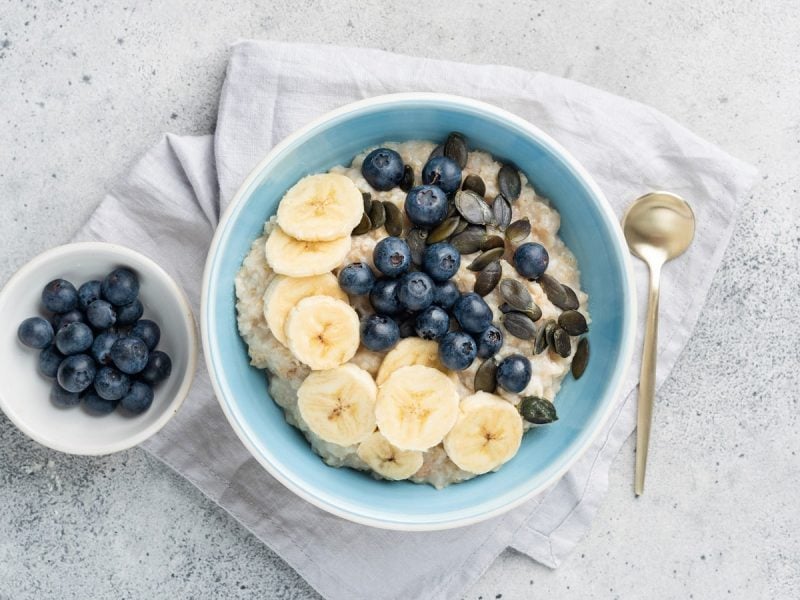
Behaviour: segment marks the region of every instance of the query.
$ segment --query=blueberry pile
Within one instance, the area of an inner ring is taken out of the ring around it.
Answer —
[[[86,282],[77,289],[69,281],[58,279],[49,282],[42,291],[41,297],[44,308],[54,314],[49,321],[41,317],[31,317],[23,321],[18,328],[18,338],[26,346],[41,350],[38,363],[40,373],[54,381],[50,396],[52,402],[63,409],[83,403],[88,412],[100,415],[109,414],[119,405],[129,413],[138,414],[145,412],[152,404],[154,396],[153,387],[170,376],[172,359],[165,353],[155,349],[160,339],[160,329],[155,322],[142,318],[143,306],[138,297],[139,283],[135,274],[127,268],[116,268],[103,279]]]

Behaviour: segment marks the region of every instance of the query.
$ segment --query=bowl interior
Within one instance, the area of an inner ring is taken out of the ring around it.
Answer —
[[[63,246],[49,251],[32,260],[13,276],[0,294],[0,314],[4,315],[0,346],[0,403],[4,411],[20,429],[39,442],[57,450],[78,454],[104,454],[136,445],[157,431],[174,413],[185,395],[193,375],[197,345],[193,319],[178,287],[163,271],[148,259],[126,248],[109,244],[88,243]],[[30,316],[51,316],[41,307],[40,294],[45,284],[55,278],[67,279],[77,286],[92,279],[101,279],[116,266],[128,266],[137,273],[140,281],[140,299],[144,306],[144,318],[153,319],[161,328],[161,339],[157,348],[169,354],[172,361],[172,372],[169,378],[156,387],[153,405],[146,413],[136,416],[126,416],[117,411],[105,416],[93,416],[81,406],[70,409],[59,409],[48,400],[53,381],[38,374],[37,364],[39,351],[25,347],[18,341],[16,332],[19,322]]]
[[[350,519],[384,527],[407,529],[442,528],[480,520],[514,505],[554,481],[589,443],[607,415],[631,345],[631,290],[618,227],[598,190],[550,139],[502,112],[476,103],[426,98],[389,101],[339,113],[302,131],[270,155],[245,185],[220,230],[209,258],[203,319],[209,362],[224,408],[240,436],[257,458],[289,487],[324,508]],[[307,173],[324,171],[337,164],[348,164],[361,150],[387,140],[400,141],[415,139],[441,140],[453,130],[465,133],[471,146],[489,151],[498,159],[512,161],[529,177],[539,194],[550,198],[562,215],[561,235],[579,260],[583,287],[590,295],[590,310],[593,320],[589,336],[592,354],[587,371],[579,382],[568,375],[556,400],[560,421],[528,433],[517,456],[498,471],[438,491],[427,485],[379,481],[353,470],[328,468],[310,449],[302,434],[284,422],[281,409],[271,402],[263,373],[249,366],[246,348],[237,331],[233,279],[253,239],[260,234],[264,221],[273,214],[285,190]]]

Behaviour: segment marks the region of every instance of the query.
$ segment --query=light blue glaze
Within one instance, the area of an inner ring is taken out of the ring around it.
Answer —
[[[573,160],[549,138],[498,109],[448,96],[406,95],[344,111],[300,133],[276,154],[271,154],[247,182],[219,229],[208,260],[202,321],[207,359],[223,406],[240,436],[259,460],[281,480],[318,505],[354,520],[399,529],[441,528],[472,522],[500,512],[553,482],[584,449],[610,412],[615,390],[630,357],[634,316],[628,259],[616,221],[597,188]],[[311,450],[302,435],[284,421],[282,412],[270,399],[263,373],[249,366],[246,348],[237,331],[233,280],[253,240],[260,235],[265,220],[274,213],[282,194],[302,176],[350,163],[355,154],[384,140],[442,139],[453,130],[464,132],[473,147],[487,150],[497,158],[511,160],[530,178],[539,194],[550,198],[562,217],[561,236],[577,257],[582,274],[582,287],[589,293],[592,321],[590,334],[591,356],[588,368],[580,382],[568,375],[556,400],[560,420],[551,426],[536,428],[525,436],[519,453],[498,471],[439,491],[427,485],[379,481],[354,470],[329,468]]]

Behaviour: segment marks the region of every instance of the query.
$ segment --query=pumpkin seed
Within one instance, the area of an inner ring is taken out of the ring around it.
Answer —
[[[475,392],[482,391],[489,393],[493,393],[496,389],[497,384],[496,379],[497,364],[494,358],[489,358],[480,365],[475,374],[474,383],[474,388]]]
[[[362,195],[363,202],[364,208],[364,213],[369,214],[371,207],[372,200],[371,199],[371,194],[368,192],[363,192]]]
[[[498,260],[504,255],[504,248],[494,248],[483,252],[470,263],[467,268],[472,271],[480,271],[490,263]]]
[[[545,336],[546,342],[548,347],[554,351],[555,351],[554,340],[554,333],[557,326],[556,322],[553,320],[548,320],[545,326]]]
[[[370,220],[372,224],[371,228],[376,229],[383,226],[386,220],[386,216],[385,205],[380,201],[373,201],[369,213]]]
[[[520,312],[507,312],[502,318],[502,322],[507,331],[512,335],[520,339],[527,340],[535,339],[536,333],[536,328],[533,321],[526,315]]]
[[[572,375],[577,380],[582,376],[587,366],[589,355],[589,345],[588,338],[584,337],[578,343],[574,357],[571,366]]]
[[[451,197],[449,198],[448,199],[448,212],[446,216],[446,218],[452,217],[458,215],[457,207],[456,206],[454,201],[452,197]]]
[[[588,326],[585,317],[579,312],[575,310],[567,310],[558,317],[558,322],[559,326],[572,336],[578,336],[588,331]]]
[[[515,279],[505,278],[500,283],[500,293],[503,298],[514,310],[521,311],[528,310],[533,303],[532,297],[524,284]]]
[[[444,146],[443,144],[439,144],[432,150],[428,158],[428,160],[433,159],[431,158],[439,157],[444,155]]]
[[[462,218],[463,219],[460,219],[459,223],[454,232],[456,235],[466,230],[469,225],[469,223]]]
[[[520,404],[520,412],[523,418],[527,421],[534,424],[541,425],[551,423],[558,420],[556,409],[552,402],[543,398],[534,396],[528,396],[523,398]]]
[[[502,166],[498,174],[498,188],[501,194],[507,198],[511,202],[515,201],[520,196],[521,190],[521,181],[519,173],[515,167],[506,164]]]
[[[403,338],[411,337],[416,335],[416,314],[406,319],[400,323],[399,327],[400,337]]]
[[[496,197],[492,205],[494,220],[500,230],[505,231],[510,224],[512,213],[510,204],[506,198],[501,194]]]
[[[486,237],[484,241],[481,246],[481,250],[489,250],[495,248],[505,248],[505,243],[504,239],[495,235]]]
[[[536,355],[541,354],[548,346],[547,334],[549,325],[551,332],[555,326],[555,321],[551,320],[548,320],[538,329],[534,344],[533,353]]]
[[[491,208],[482,197],[470,190],[461,190],[456,193],[455,200],[455,206],[464,219],[470,223],[478,225],[485,225],[493,222],[493,213]]]
[[[510,224],[506,229],[505,234],[507,239],[513,244],[518,244],[528,237],[531,232],[531,225],[529,219],[526,217]]]
[[[508,313],[515,312],[523,314],[533,321],[535,321],[541,318],[541,312],[538,306],[534,304],[532,308],[527,310],[519,310],[504,302],[499,307],[502,313],[506,314]]]
[[[557,354],[564,358],[568,358],[571,352],[571,347],[569,335],[563,328],[557,327],[553,333],[553,346]]]
[[[462,254],[470,254],[479,251],[486,237],[485,230],[479,229],[479,230],[467,228],[462,232],[454,236],[449,242]]]
[[[417,265],[421,265],[426,245],[426,240],[428,236],[428,231],[415,227],[410,230],[406,237],[406,241],[410,249],[412,261]]]
[[[537,280],[551,303],[563,310],[568,304],[568,297],[562,285],[553,277],[545,273],[540,276]]]
[[[414,173],[413,168],[409,165],[405,165],[404,168],[403,176],[399,184],[400,189],[405,192],[408,192],[414,185]]]
[[[473,174],[469,174],[464,180],[462,186],[462,190],[468,190],[473,191],[482,197],[485,196],[486,190],[485,182],[483,180],[479,175]]]
[[[477,275],[474,287],[474,291],[482,297],[488,295],[497,285],[502,275],[502,268],[499,261],[493,261],[481,270]]]
[[[562,284],[565,293],[567,298],[564,309],[567,310],[576,310],[579,306],[579,302],[576,293],[568,286]]]
[[[390,236],[401,236],[403,229],[403,216],[399,208],[393,203],[388,201],[384,201],[385,221],[385,229]]]
[[[364,213],[358,225],[352,230],[351,235],[361,235],[366,233],[371,230],[372,225],[371,221],[367,213]]]
[[[447,218],[439,225],[430,232],[427,238],[427,243],[428,245],[443,241],[450,237],[454,232],[461,220],[459,216],[455,215]]]
[[[453,160],[463,169],[467,165],[468,152],[465,139],[463,135],[457,132],[452,132],[448,137],[444,145],[443,151],[443,155]]]

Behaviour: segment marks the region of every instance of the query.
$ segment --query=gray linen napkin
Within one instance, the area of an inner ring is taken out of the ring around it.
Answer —
[[[221,98],[215,136],[166,137],[142,158],[123,183],[107,196],[78,237],[116,242],[136,248],[160,262],[182,285],[198,312],[202,270],[208,245],[220,213],[247,174],[273,145],[312,118],[348,102],[379,94],[410,91],[441,91],[475,97],[511,110],[549,133],[577,157],[598,182],[619,216],[634,197],[653,189],[669,189],[690,199],[697,215],[697,237],[689,252],[665,269],[661,313],[658,384],[667,377],[696,322],[710,284],[729,239],[737,208],[755,177],[754,169],[719,150],[651,108],[568,80],[506,67],[467,65],[361,49],[246,41],[234,45]],[[408,533],[384,531],[353,524],[327,514],[297,498],[267,474],[239,442],[218,407],[202,364],[185,406],[162,432],[143,447],[194,483],[291,564],[312,585],[329,599],[454,598],[473,582],[508,545],[551,567],[556,567],[587,531],[605,492],[610,463],[634,427],[638,361],[631,368],[612,420],[594,444],[567,474],[549,490],[506,515],[469,527],[444,532]],[[637,260],[636,273],[643,321],[645,269]]]

